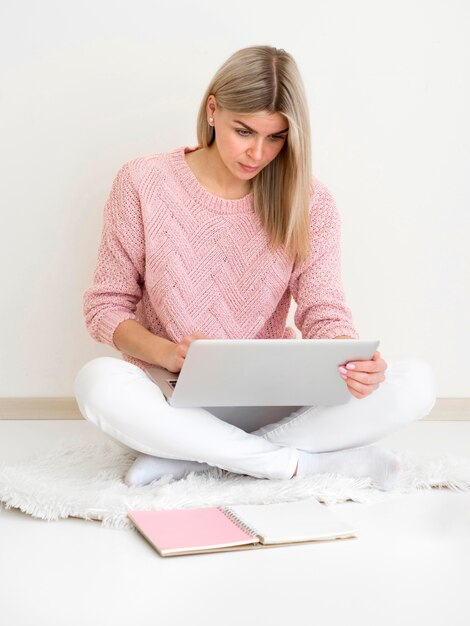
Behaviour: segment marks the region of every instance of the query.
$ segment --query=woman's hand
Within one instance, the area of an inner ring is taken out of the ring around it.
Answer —
[[[379,388],[380,384],[386,379],[384,373],[387,368],[387,363],[380,356],[380,354],[377,350],[370,361],[354,361],[339,367],[340,374],[347,383],[348,388],[352,395],[359,399],[365,398]]]
[[[211,339],[202,333],[197,332],[183,338],[179,343],[170,342],[165,352],[162,362],[162,366],[173,373],[179,373],[182,367],[190,345],[194,340],[201,339]]]

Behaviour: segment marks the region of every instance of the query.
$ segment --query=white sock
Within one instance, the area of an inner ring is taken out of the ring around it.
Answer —
[[[196,472],[204,471],[213,467],[205,463],[201,463],[185,460],[162,458],[144,454],[140,454],[129,469],[124,478],[125,484],[130,487],[146,485],[160,478],[165,475],[170,475],[177,480],[183,477],[185,473],[193,471]]]
[[[300,477],[313,474],[332,473],[356,478],[369,477],[381,489],[386,491],[392,489],[402,468],[399,459],[393,452],[378,446],[368,446],[325,453],[312,453],[299,450],[299,458],[297,474]]]

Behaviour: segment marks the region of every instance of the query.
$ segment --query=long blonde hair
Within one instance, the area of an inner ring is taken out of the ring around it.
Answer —
[[[215,129],[208,124],[206,110],[207,98],[212,94],[221,108],[244,114],[250,114],[262,112],[283,114],[288,121],[289,129],[286,141],[277,157],[259,172],[252,181],[255,211],[268,234],[273,250],[284,244],[286,254],[300,261],[306,260],[309,252],[309,204],[312,181],[309,113],[303,83],[296,63],[291,55],[282,49],[269,46],[253,46],[237,51],[219,68],[205,92],[198,114],[197,125],[198,144],[205,149],[215,141]]]

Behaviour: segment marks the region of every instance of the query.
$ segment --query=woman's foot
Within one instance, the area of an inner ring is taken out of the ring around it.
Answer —
[[[393,488],[395,484],[402,467],[398,457],[392,452],[379,446],[368,446],[332,452],[320,453],[312,453],[299,450],[299,460],[296,475],[300,477],[307,475],[329,473],[358,478],[369,477],[379,489],[387,491]]]
[[[125,484],[129,487],[143,486],[161,478],[165,475],[170,475],[176,480],[182,478],[187,472],[197,472],[204,471],[212,467],[204,463],[175,459],[171,459],[156,457],[144,454],[140,454],[127,472],[124,478]]]

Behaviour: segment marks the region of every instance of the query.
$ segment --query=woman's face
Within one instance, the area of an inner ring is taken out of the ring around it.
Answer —
[[[243,180],[251,180],[278,155],[287,139],[288,123],[286,118],[280,113],[270,113],[242,114],[219,108],[212,109],[208,107],[208,117],[213,116],[216,136],[215,143],[221,159],[229,171],[237,178]]]

